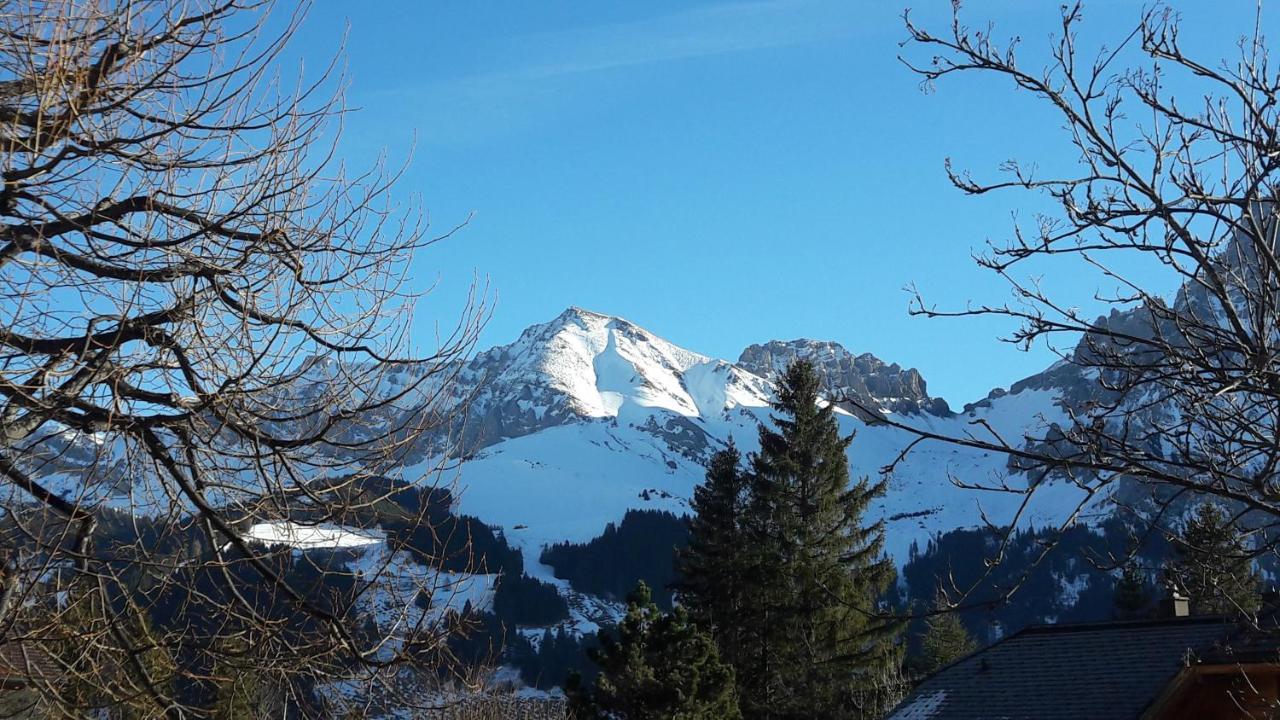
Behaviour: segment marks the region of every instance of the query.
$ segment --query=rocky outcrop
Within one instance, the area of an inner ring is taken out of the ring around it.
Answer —
[[[945,400],[928,396],[926,382],[917,370],[886,363],[868,352],[856,356],[835,342],[801,339],[790,341],[773,341],[749,346],[741,353],[737,364],[744,369],[771,380],[775,379],[796,359],[805,359],[813,363],[822,376],[829,397],[856,397],[857,403],[841,403],[842,407],[858,414],[857,405],[869,408],[878,408],[880,412],[905,414],[926,413],[946,417],[952,413]]]

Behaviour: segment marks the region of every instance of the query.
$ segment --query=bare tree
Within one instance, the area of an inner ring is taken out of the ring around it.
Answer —
[[[1047,197],[1054,211],[1018,225],[1007,244],[992,244],[976,261],[1009,283],[1014,301],[940,311],[916,293],[911,312],[928,317],[995,316],[1016,320],[1020,328],[1007,340],[1024,348],[1040,343],[1060,349],[1061,371],[1089,381],[1086,392],[1064,404],[1070,420],[1033,437],[1010,439],[979,423],[961,436],[945,436],[907,422],[890,422],[917,435],[917,443],[941,441],[1007,454],[1012,468],[1077,484],[1083,491],[1081,507],[1106,497],[1138,513],[1147,528],[1166,533],[1188,497],[1209,497],[1229,504],[1236,527],[1255,536],[1253,555],[1271,551],[1280,514],[1280,270],[1276,196],[1280,165],[1280,73],[1271,64],[1259,16],[1232,61],[1199,60],[1183,52],[1177,13],[1160,6],[1146,10],[1112,47],[1083,50],[1078,33],[1084,14],[1080,3],[1064,6],[1043,67],[1026,67],[1016,39],[1000,42],[991,27],[974,29],[964,24],[956,2],[950,27],[936,33],[907,18],[906,64],[929,86],[952,77],[984,74],[1003,78],[1056,111],[1059,126],[1065,164],[1039,158],[1004,162],[999,177],[984,181],[946,164],[951,183],[967,194],[1019,189]],[[1080,309],[1081,300],[1046,291],[1036,278],[1044,272],[1072,273],[1116,290],[1087,299],[1113,309],[1101,318]],[[963,485],[1033,495],[1037,485],[957,481]],[[1177,288],[1176,297],[1165,297],[1152,287],[1153,278]],[[1066,509],[1064,522],[1073,522],[1080,508]]]
[[[425,663],[432,672],[449,657],[447,641],[460,622],[455,614],[412,611],[418,592],[439,596],[451,589],[402,572],[393,552],[366,555],[358,573],[336,553],[322,555],[254,542],[247,529],[255,522],[277,521],[291,532],[334,532],[333,526],[369,526],[375,509],[397,485],[384,481],[408,459],[449,458],[453,375],[472,346],[486,311],[476,296],[426,357],[415,354],[408,336],[410,311],[420,292],[408,273],[410,255],[436,241],[417,207],[398,208],[387,195],[396,174],[379,166],[353,177],[332,161],[342,105],[333,68],[306,83],[281,81],[278,61],[302,14],[290,8],[277,18],[263,0],[16,0],[0,6],[0,231],[0,627],[0,676],[22,677],[49,713],[75,717],[102,708],[135,716],[201,716],[217,694],[267,712],[333,680],[391,683],[406,664]],[[388,586],[408,605],[361,613]],[[436,480],[443,460],[427,468],[425,482]]]

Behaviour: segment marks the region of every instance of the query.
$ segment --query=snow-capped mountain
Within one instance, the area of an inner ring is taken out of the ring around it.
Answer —
[[[686,512],[693,488],[702,480],[705,460],[732,438],[747,453],[755,448],[758,423],[767,421],[772,382],[779,369],[798,356],[814,360],[834,391],[853,393],[884,414],[945,434],[982,436],[993,431],[1005,438],[1041,438],[1052,424],[1066,422],[1060,390],[1043,383],[988,399],[960,414],[950,412],[944,401],[929,396],[919,372],[883,362],[869,354],[855,355],[836,344],[810,341],[775,342],[749,347],[735,364],[676,346],[626,320],[572,307],[550,322],[528,328],[516,342],[478,354],[461,373],[462,385],[474,388],[466,435],[471,451],[457,478],[461,511],[503,528],[509,540],[525,549],[525,558],[537,558],[542,546],[561,541],[587,541],[634,507]],[[956,483],[1024,486],[1028,479],[1009,469],[1005,457],[938,443],[919,444],[891,477],[889,493],[875,509],[888,523],[889,552],[902,559],[910,545],[943,530],[980,524],[984,512],[994,523],[1011,519],[1022,496],[960,489]],[[874,475],[894,460],[912,439],[906,432],[841,411],[843,430],[857,434],[849,450],[857,474]],[[1066,485],[1042,489],[1023,522],[1049,523],[1076,504],[1078,490]]]
[[[571,307],[551,322],[529,327],[516,342],[479,353],[460,374],[460,396],[471,397],[463,441],[470,451],[558,426],[585,420],[649,414],[659,411],[678,425],[678,418],[718,417],[737,407],[759,407],[767,404],[769,383],[741,368],[680,348],[625,320]]]
[[[768,421],[770,396],[778,372],[797,357],[814,361],[834,396],[856,396],[864,407],[880,408],[880,418],[864,418],[838,407],[843,430],[856,435],[849,452],[854,473],[873,476],[895,460],[914,437],[877,419],[893,419],[947,435],[999,436],[1013,442],[1044,437],[1050,426],[1067,422],[1063,406],[1087,393],[1089,381],[1075,366],[1063,362],[953,414],[943,400],[931,397],[918,371],[849,352],[836,343],[804,340],[765,343],[745,348],[737,362],[716,359],[676,345],[624,319],[571,307],[549,322],[527,328],[515,342],[481,352],[455,370],[447,392],[454,403],[468,402],[447,431],[460,441],[465,460],[454,479],[461,510],[499,528],[533,560],[547,543],[589,540],[634,507],[685,512],[709,456],[732,438],[747,453],[755,448],[758,424]],[[1029,480],[1008,466],[1006,457],[933,441],[916,445],[890,478],[889,491],[875,511],[888,522],[889,550],[901,560],[911,543],[954,528],[1010,519],[1022,499],[1018,494],[964,490],[955,483],[1024,486]],[[111,467],[110,451],[90,438],[65,438],[61,465],[47,469],[62,476],[53,487],[75,489]],[[395,368],[382,375],[380,392],[399,398],[383,413],[440,413],[436,383],[414,384],[413,368]],[[1023,514],[1023,522],[1049,523],[1075,504],[1077,489],[1067,485],[1039,490],[1036,505]],[[408,481],[434,480],[440,436],[426,436],[407,467],[386,469]],[[325,383],[340,383],[352,371],[330,362],[314,361],[305,386],[287,392],[323,393]],[[129,489],[113,476],[111,494],[127,498]],[[372,421],[414,425],[388,416]]]

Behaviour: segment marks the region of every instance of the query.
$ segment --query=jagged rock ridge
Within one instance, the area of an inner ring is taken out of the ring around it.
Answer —
[[[925,380],[915,368],[904,369],[896,363],[888,364],[868,352],[856,356],[836,342],[800,339],[789,341],[775,341],[751,345],[742,352],[737,363],[740,367],[773,381],[796,359],[806,359],[813,363],[823,378],[830,397],[854,397],[862,407],[878,408],[881,413],[915,414],[924,413],[945,417],[952,413],[945,399],[929,397]],[[842,403],[846,410],[856,411],[855,403]]]

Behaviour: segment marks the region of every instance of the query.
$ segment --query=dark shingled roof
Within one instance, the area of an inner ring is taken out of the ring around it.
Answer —
[[[42,648],[12,640],[2,640],[0,644],[0,687],[12,684],[22,685],[38,681],[52,681],[58,677],[58,671],[55,663]]]
[[[1184,666],[1207,653],[1216,651],[1238,627],[1219,618],[1179,618],[1162,620],[1031,627],[947,667],[922,682],[890,715],[888,720],[1076,720],[1087,717],[1096,720],[1132,720],[1140,717]]]

